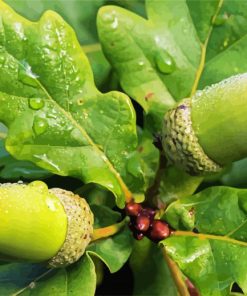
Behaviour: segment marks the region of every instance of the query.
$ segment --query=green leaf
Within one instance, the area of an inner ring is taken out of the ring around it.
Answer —
[[[160,243],[165,246],[167,253],[178,265],[182,271],[192,282],[203,296],[212,295],[229,295],[232,284],[235,282],[239,285],[245,294],[247,293],[246,263],[247,257],[247,190],[227,187],[211,187],[193,196],[183,198],[169,206],[166,212],[165,218],[171,224],[174,229],[177,229],[172,236]],[[197,229],[197,233],[183,230],[193,228]]]
[[[141,171],[138,177],[136,171],[134,176],[129,172],[126,164],[137,143],[135,123],[135,113],[128,97],[118,92],[100,93],[94,85],[92,72],[87,60],[80,47],[73,31],[56,13],[49,11],[44,14],[38,23],[30,22],[16,14],[11,8],[0,2],[0,43],[1,47],[0,60],[5,67],[0,67],[0,101],[1,105],[0,119],[9,129],[6,145],[7,150],[18,159],[31,161],[39,166],[59,175],[67,175],[79,178],[86,183],[95,182],[112,191],[117,198],[118,207],[124,207],[124,200],[131,199],[131,193],[124,182],[128,182],[131,190],[141,190],[140,183],[142,178]],[[135,189],[135,182],[139,184]]]
[[[92,259],[86,254],[85,254],[80,261],[72,265],[67,268],[68,276],[68,286],[67,291],[68,289],[67,295],[72,296],[93,296],[95,295],[96,283],[96,276],[95,267]]]
[[[244,159],[234,162],[228,170],[221,176],[220,180],[224,185],[229,186],[244,188],[246,188],[247,186],[247,160],[245,157]]]
[[[115,206],[114,196],[111,192],[107,190],[103,187],[99,185],[93,184],[87,184],[77,189],[75,192],[76,193],[81,196],[84,197],[86,197],[87,201],[90,205],[90,206],[95,205],[101,206],[102,205],[112,208]]]
[[[98,42],[97,37],[97,32],[95,22],[97,11],[105,2],[105,0],[90,0],[92,1],[74,0],[67,1],[61,0],[52,1],[40,0],[35,0],[31,2],[27,0],[6,0],[5,2],[11,6],[20,14],[34,21],[40,18],[44,11],[49,10],[53,10],[60,14],[75,30],[77,34],[79,41],[83,44],[90,44]]]
[[[112,236],[107,238],[94,241],[87,247],[87,253],[90,255],[96,256],[106,264],[109,269],[111,273],[118,271],[127,261],[132,251],[133,241],[132,233],[130,231],[127,224],[124,229]],[[91,208],[94,214],[95,219],[94,224],[94,229],[105,227],[117,223],[121,218],[121,214],[108,208],[104,206],[92,205]]]
[[[158,1],[146,0],[147,20],[123,9],[112,6],[107,6],[100,9],[98,16],[98,25],[99,35],[105,54],[118,74],[123,89],[140,104],[148,114],[148,127],[152,130],[160,129],[161,120],[164,113],[173,103],[172,96],[177,100],[192,95],[196,90],[220,81],[227,77],[247,71],[246,63],[243,63],[247,46],[247,5],[246,1],[222,0],[197,0],[180,1],[164,0]]]
[[[133,272],[134,278],[134,290],[133,295],[144,296],[164,296],[162,295],[170,296],[174,296],[178,295],[177,290],[173,281],[169,270],[165,260],[160,249],[156,245],[146,238],[142,239],[144,240],[139,241],[135,241],[134,248],[130,260],[130,265]]]
[[[198,186],[199,186],[203,179],[202,177],[195,176],[191,176],[186,173],[180,169],[173,166],[169,166],[164,172],[160,183],[158,200],[159,199],[163,204],[168,204],[172,201],[188,196],[189,196],[195,192]]]
[[[151,117],[151,122],[160,128],[161,120],[165,111],[174,104],[173,96],[177,99],[190,95],[200,60],[201,51],[196,32],[185,1],[151,1],[146,1],[146,7],[148,20],[120,8],[112,6],[106,6],[100,9],[98,16],[98,25],[99,35],[105,54],[118,74],[123,89],[140,104]]]
[[[128,259],[132,251],[133,239],[132,234],[126,225],[125,229],[111,237],[93,242],[89,246],[87,249],[87,253],[98,257],[104,262],[109,269],[112,274],[120,269],[121,269]]]
[[[145,8],[145,0],[133,0],[129,1],[123,0],[107,0],[106,3],[108,5],[117,5],[126,9],[134,12],[138,14],[139,15],[144,16],[146,15]]]
[[[87,56],[88,58],[94,74],[95,83],[98,88],[104,92],[107,91],[112,90],[109,86],[112,78],[112,70],[110,65],[103,54],[103,53],[99,44],[95,44],[97,45],[93,45],[83,46],[82,48],[84,52]]]
[[[72,0],[68,1],[60,0],[53,1],[41,0],[35,0],[31,2],[28,0],[6,0],[6,2],[20,14],[34,21],[38,20],[46,10],[53,10],[60,14],[74,29],[80,42],[83,46],[84,53],[86,53],[92,67],[97,87],[104,91],[107,91],[111,89],[108,85],[112,73],[110,65],[104,56],[100,47],[97,34],[96,23],[95,21],[98,9],[104,4],[106,4],[110,1],[102,0],[92,0],[88,1],[80,0]],[[144,8],[143,1],[136,1],[132,0],[131,2],[121,1],[114,1],[116,5],[122,6],[134,11],[137,11],[143,14],[144,12]]]
[[[40,295],[41,296],[45,295],[49,296],[53,295],[70,296],[94,296],[96,287],[96,275],[93,261],[88,255],[84,255],[79,261],[69,267],[55,270],[44,270],[44,266],[27,264],[12,264],[2,265],[0,268],[0,283],[1,281],[0,289],[1,295],[17,295],[30,296],[28,295],[36,296]]]
[[[29,179],[41,179],[49,177],[52,174],[47,171],[38,167],[32,163],[27,161],[19,161],[10,156],[7,152],[4,147],[4,143],[1,139],[0,142],[0,168],[1,166],[0,173],[0,178],[4,179],[13,180],[19,180],[20,178]]]
[[[233,75],[247,71],[247,66],[243,62],[247,48],[247,5],[246,1],[222,0],[205,1],[201,0],[198,1],[188,0],[190,10],[194,23],[197,28],[200,37],[205,46],[206,51],[205,62],[201,70],[203,70],[199,85],[199,89],[201,89],[208,85],[218,82]],[[217,13],[217,6],[220,8]],[[217,14],[217,18],[212,17]],[[208,38],[208,43],[204,41]]]
[[[107,1],[103,0],[89,0],[91,1],[75,0],[68,1],[60,0],[53,1],[41,0],[35,0],[31,2],[27,0],[7,0],[6,2],[20,14],[34,21],[38,20],[46,10],[53,10],[60,14],[73,28],[75,31],[84,51],[89,59],[94,75],[96,84],[98,88],[103,89],[104,84],[109,77],[111,68],[103,54],[98,41],[95,19],[99,8]]]
[[[12,295],[18,291],[19,290],[28,285],[37,277],[41,274],[47,271],[44,267],[43,265],[37,264],[27,264],[15,263],[12,263],[8,264],[1,264],[0,267],[0,295]]]
[[[118,222],[121,218],[121,214],[118,212],[114,211],[109,208],[105,206],[92,204],[90,207],[94,215],[94,229],[105,227]]]
[[[139,155],[142,161],[142,169],[144,173],[145,182],[145,186],[146,190],[149,186],[151,186],[154,180],[156,172],[158,168],[159,162],[159,150],[154,146],[153,141],[153,137],[150,133],[150,132],[144,129],[139,128],[138,131],[138,143],[137,152]]]

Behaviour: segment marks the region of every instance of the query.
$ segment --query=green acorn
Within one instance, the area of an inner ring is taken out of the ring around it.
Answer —
[[[49,266],[54,268],[67,266],[78,260],[83,254],[92,237],[93,231],[93,215],[86,201],[78,196],[69,191],[56,188],[49,190],[46,184],[40,181],[34,181],[28,185],[16,183],[14,184],[7,183],[0,186],[0,208],[1,212],[0,217],[0,260],[15,261],[44,262],[46,260]]]
[[[220,171],[222,167],[234,161],[247,157],[247,74],[241,74],[227,79],[219,83],[206,88],[202,91],[198,91],[190,98],[182,101],[165,115],[162,144],[167,156],[172,162],[186,170],[189,173],[195,175],[199,174],[212,173]]]

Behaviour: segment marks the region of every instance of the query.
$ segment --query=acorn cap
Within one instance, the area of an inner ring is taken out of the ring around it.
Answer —
[[[217,172],[221,170],[221,166],[216,163],[211,159],[207,155],[204,151],[200,144],[196,135],[193,129],[191,118],[191,99],[184,99],[174,108],[167,112],[164,118],[164,126],[163,131],[162,142],[163,148],[169,160],[173,163],[182,168],[187,172],[192,175],[198,175],[206,173],[213,173]]]
[[[86,200],[77,195],[72,192],[58,188],[54,188],[49,190],[49,192],[55,195],[59,199],[63,206],[65,210],[67,216],[68,222],[66,238],[62,246],[57,254],[52,258],[48,262],[49,266],[53,268],[64,267],[73,263],[77,261],[83,254],[87,246],[90,242],[92,237],[93,231],[93,215],[88,204],[87,204]]]

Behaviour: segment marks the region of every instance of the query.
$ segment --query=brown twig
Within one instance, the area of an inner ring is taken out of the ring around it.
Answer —
[[[161,184],[163,174],[165,170],[167,162],[167,160],[163,152],[161,150],[159,153],[159,166],[155,176],[153,184],[147,189],[146,196],[147,203],[154,207],[158,207],[156,198],[159,192],[160,182]]]
[[[187,288],[187,286],[185,282],[182,278],[182,274],[176,263],[171,259],[170,259],[165,250],[165,248],[163,248],[163,254],[169,268],[172,276],[177,288],[180,295],[183,296],[190,296],[190,294]]]

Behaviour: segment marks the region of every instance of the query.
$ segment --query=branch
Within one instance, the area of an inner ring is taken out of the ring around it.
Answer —
[[[100,239],[109,237],[114,235],[120,231],[129,221],[129,217],[127,217],[120,222],[106,227],[95,229],[94,228],[93,235],[91,242],[93,242]]]
[[[166,261],[172,275],[174,281],[177,287],[178,291],[181,296],[190,296],[190,294],[188,291],[187,286],[183,279],[182,278],[182,274],[180,270],[174,261],[170,259],[165,250],[165,248],[163,248],[163,255]]]
[[[158,207],[156,198],[159,192],[160,182],[161,184],[163,174],[165,170],[167,162],[166,158],[163,152],[161,151],[159,151],[159,166],[154,179],[153,185],[147,189],[146,195],[147,201],[151,206],[153,206]]]

